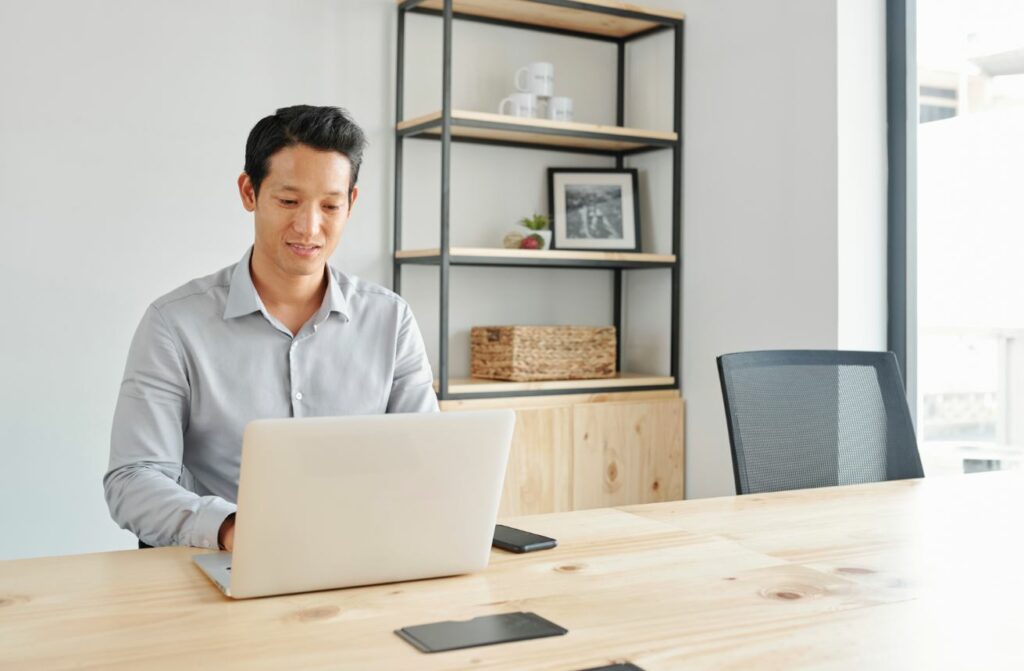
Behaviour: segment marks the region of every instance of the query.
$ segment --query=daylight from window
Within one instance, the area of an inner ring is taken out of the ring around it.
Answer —
[[[918,383],[918,437],[927,474],[1024,468],[1024,0],[917,0],[917,56],[919,100],[917,225]]]

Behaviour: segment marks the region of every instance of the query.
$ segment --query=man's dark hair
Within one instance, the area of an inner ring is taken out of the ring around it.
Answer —
[[[349,198],[357,180],[363,152],[367,144],[365,134],[345,109],[336,107],[320,107],[303,105],[277,109],[276,114],[262,118],[252,129],[246,143],[244,169],[250,180],[257,195],[269,168],[269,162],[272,155],[284,148],[298,144],[303,144],[319,150],[339,152],[348,158],[351,165],[351,172],[348,192]]]

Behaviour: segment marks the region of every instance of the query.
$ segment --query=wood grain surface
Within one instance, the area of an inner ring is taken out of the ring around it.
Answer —
[[[452,136],[525,143],[533,143],[555,147],[573,147],[620,151],[635,149],[647,146],[649,141],[676,141],[676,132],[641,129],[590,123],[557,121],[539,118],[516,117],[494,113],[464,110],[452,110]],[[397,123],[397,130],[403,130],[431,122],[439,123],[422,131],[428,135],[441,135],[440,122],[442,112],[438,111]],[[504,128],[483,128],[461,124],[460,121],[483,121],[503,124]],[[537,131],[563,131],[592,133],[610,136],[602,138],[584,137]]]
[[[521,556],[495,551],[488,569],[474,575],[236,602],[222,596],[190,562],[194,549],[172,548],[0,562],[0,668],[259,669],[581,669],[627,659],[645,669],[1024,669],[1024,545],[1020,538],[1024,474],[1006,472],[509,518],[505,523],[558,538],[559,548]],[[402,626],[519,610],[533,611],[570,630],[566,636],[429,655],[420,653],[391,633]]]
[[[566,511],[572,510],[573,406],[566,405],[535,408],[520,408],[512,406],[516,412],[516,423],[503,488],[499,514],[507,516]]]
[[[681,398],[670,400],[627,403],[587,404],[574,405],[573,430],[573,510],[621,505],[639,502],[680,501],[684,496],[683,405]]]
[[[534,381],[519,382],[473,378],[449,378],[449,392],[454,394],[491,393],[504,393],[511,394],[532,391],[540,391],[563,390],[570,393],[583,391],[596,388],[621,388],[626,391],[631,387],[653,386],[674,384],[675,377],[629,372],[619,372],[614,377],[578,380]],[[439,383],[435,380],[435,391]]]
[[[615,37],[624,37],[655,27],[656,23],[641,19],[625,18],[582,10],[519,0],[453,0],[453,12],[520,22]],[[685,19],[682,13],[656,8],[651,8],[609,0],[585,0],[578,3],[579,7],[608,7],[679,20]],[[443,6],[442,0],[427,0],[420,5],[428,9],[441,10]]]
[[[645,401],[681,398],[680,391],[673,389],[667,390],[609,392],[570,394],[563,394],[547,396],[519,396],[494,398],[447,400],[438,402],[443,411],[490,409],[497,408],[528,408],[570,405],[580,403],[603,403],[623,401]]]
[[[480,248],[450,247],[450,257],[480,257],[545,260],[627,261],[634,263],[673,263],[676,257],[672,254],[662,254],[627,252],[608,252],[565,250],[531,250],[496,248]],[[440,248],[420,249],[401,250],[394,252],[397,259],[408,259],[440,256]]]
[[[548,397],[543,405],[528,397],[463,401],[451,406],[442,403],[442,410],[469,410],[496,407],[492,401],[503,400],[501,407],[516,410],[516,422],[499,512],[501,516],[527,515],[683,499],[683,402],[677,389],[664,392],[640,392],[585,396],[573,395]]]

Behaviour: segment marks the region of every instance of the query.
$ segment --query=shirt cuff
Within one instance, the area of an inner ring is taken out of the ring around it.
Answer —
[[[203,497],[203,503],[198,513],[188,544],[192,546],[213,549],[219,549],[218,536],[220,528],[226,518],[237,510],[237,505],[215,496]]]

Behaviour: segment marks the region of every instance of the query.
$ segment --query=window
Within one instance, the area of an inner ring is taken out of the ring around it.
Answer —
[[[927,474],[1018,468],[1024,468],[1024,188],[1024,3],[1019,0],[917,0],[917,64],[919,125],[917,135],[917,433]]]

